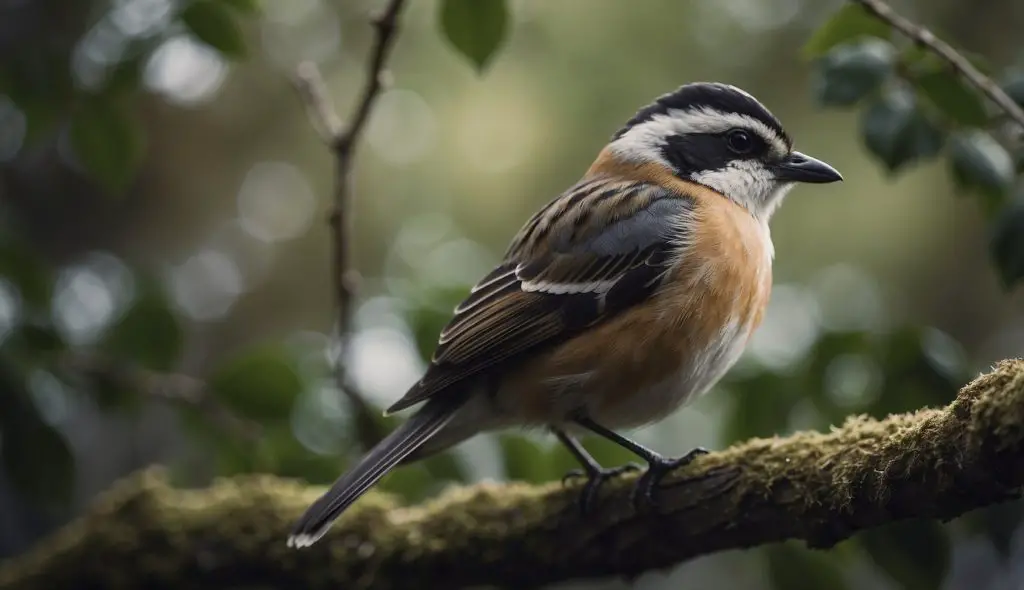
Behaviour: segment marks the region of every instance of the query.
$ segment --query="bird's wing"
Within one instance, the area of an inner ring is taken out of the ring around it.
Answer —
[[[456,308],[454,316],[441,333],[439,342],[425,376],[386,411],[396,412],[422,401],[455,384],[516,359],[531,350],[557,345],[643,301],[657,289],[673,254],[686,234],[684,219],[692,212],[694,203],[690,199],[651,184],[625,182],[623,187],[609,189],[607,183],[592,183],[581,190],[571,190],[549,204],[524,226],[509,250],[503,263],[482,279]],[[572,200],[588,199],[593,201],[574,208]]]

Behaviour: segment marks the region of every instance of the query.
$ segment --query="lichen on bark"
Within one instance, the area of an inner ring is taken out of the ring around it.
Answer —
[[[701,458],[671,476],[659,494],[660,514],[635,514],[628,499],[633,475],[608,483],[592,515],[582,519],[572,502],[578,490],[558,485],[485,484],[453,489],[420,506],[402,507],[390,496],[372,492],[345,514],[321,543],[299,552],[284,545],[289,525],[323,489],[269,476],[224,478],[200,490],[173,489],[161,470],[148,470],[119,483],[96,502],[89,512],[31,551],[0,566],[0,589],[226,588],[230,587],[384,589],[419,587],[425,580],[438,587],[455,588],[479,585],[522,587],[571,579],[629,575],[669,567],[698,555],[798,538],[815,547],[827,547],[863,529],[906,518],[950,519],[968,511],[1019,497],[1024,479],[1024,361],[1005,361],[965,387],[951,405],[875,420],[856,415],[828,433],[809,432],[745,442]]]

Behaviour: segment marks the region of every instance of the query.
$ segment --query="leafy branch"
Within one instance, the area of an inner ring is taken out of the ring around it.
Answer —
[[[964,56],[947,43],[925,28],[896,13],[894,9],[882,0],[850,0],[860,5],[919,45],[925,47],[944,60],[999,107],[1024,130],[1024,110],[991,79],[985,75]]]
[[[1024,77],[1010,75],[1000,82],[983,72],[982,59],[957,50],[925,28],[898,14],[884,0],[849,0],[810,37],[803,54],[815,61],[813,88],[820,105],[843,108],[860,106],[860,134],[869,153],[894,176],[915,164],[944,157],[952,180],[959,193],[976,193],[982,210],[991,220],[990,252],[1004,284],[1008,289],[1024,278],[1024,196],[1018,196],[1024,153]],[[1022,132],[1017,134],[995,133],[995,128],[1007,119]],[[898,33],[913,43],[897,45],[892,36]],[[1000,111],[994,114],[989,101]]]
[[[457,489],[419,507],[400,508],[391,497],[374,491],[346,514],[322,542],[305,553],[289,552],[282,541],[290,522],[319,490],[269,476],[225,478],[206,490],[174,490],[159,473],[143,473],[115,487],[84,516],[33,551],[0,567],[0,586],[10,590],[100,588],[123,586],[217,588],[229,583],[236,586],[374,589],[413,587],[427,578],[435,585],[453,588],[476,586],[533,587],[571,579],[634,576],[713,552],[798,539],[813,548],[828,548],[860,531],[907,519],[951,519],[969,511],[1021,497],[1024,477],[1024,360],[1005,361],[967,385],[948,407],[893,415],[881,421],[855,416],[828,433],[803,432],[784,438],[754,439],[704,457],[672,476],[659,494],[660,515],[634,514],[628,498],[633,475],[610,481],[593,515],[581,521],[572,499],[579,490],[558,485],[486,484]],[[159,554],[160,559],[138,559],[139,555]]]
[[[334,360],[335,377],[339,388],[345,394],[356,417],[356,427],[361,444],[366,448],[374,446],[385,434],[371,407],[359,393],[350,378],[343,359],[351,329],[352,304],[354,297],[356,277],[350,267],[351,203],[351,171],[358,140],[369,119],[373,104],[384,86],[385,66],[396,37],[398,17],[404,5],[404,0],[391,0],[381,14],[373,20],[376,36],[367,66],[366,81],[359,99],[347,125],[343,124],[334,109],[319,68],[311,62],[302,63],[297,70],[296,85],[310,114],[311,122],[333,153],[335,169],[333,204],[330,220],[333,236],[332,274],[335,280],[334,290],[338,316],[336,328],[337,356]]]

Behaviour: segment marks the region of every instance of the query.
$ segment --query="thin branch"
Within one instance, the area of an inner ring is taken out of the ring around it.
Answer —
[[[367,69],[367,78],[360,100],[345,132],[338,137],[335,144],[335,151],[342,153],[348,153],[352,151],[359,136],[366,124],[374,101],[383,87],[383,77],[385,73],[385,66],[396,37],[397,27],[397,18],[404,5],[404,0],[391,0],[382,14],[373,20],[373,24],[376,31],[376,42],[372,51]]]
[[[340,136],[343,124],[334,110],[323,79],[317,66],[310,62],[304,62],[299,65],[296,71],[296,86],[309,113],[310,122],[318,132],[324,142],[329,145],[333,144],[336,138]]]
[[[205,381],[183,374],[154,372],[129,363],[123,362],[95,353],[79,351],[63,355],[60,359],[60,368],[70,374],[83,378],[97,386],[112,386],[126,391],[135,392],[148,398],[174,405],[181,405],[194,408],[219,427],[248,440],[258,438],[262,429],[259,425],[238,416],[220,403],[210,392]]]
[[[882,0],[850,0],[864,7],[864,8],[916,43],[930,50],[944,60],[1001,109],[1024,130],[1024,110],[998,86],[996,82],[981,72],[965,57],[947,43],[925,28],[896,13],[892,7]]]
[[[814,548],[828,548],[864,529],[910,518],[951,519],[970,511],[1021,497],[1024,486],[1024,360],[1006,361],[966,386],[948,407],[891,416],[882,421],[857,416],[827,433],[800,432],[785,438],[755,439],[700,458],[671,476],[658,495],[660,514],[635,514],[629,493],[635,475],[610,480],[592,514],[582,519],[573,500],[580,491],[554,482],[543,486],[489,483],[455,489],[421,506],[401,508],[392,496],[372,491],[343,516],[323,540],[305,552],[290,552],[283,541],[295,517],[323,490],[268,476],[222,479],[206,490],[175,490],[159,472],[146,472],[122,483],[99,499],[88,513],[28,553],[0,566],[0,587],[10,590],[57,590],[144,587],[153,589],[238,587],[375,590],[423,587],[456,588],[478,587],[533,588],[569,580],[630,576],[671,567],[696,556],[798,538]]]
[[[335,281],[334,290],[338,316],[335,336],[338,343],[335,365],[337,385],[347,397],[355,414],[358,433],[362,445],[368,448],[380,441],[384,434],[372,410],[355,388],[346,370],[344,357],[351,331],[352,302],[354,298],[356,277],[350,266],[350,246],[352,221],[351,170],[358,140],[368,121],[372,107],[384,84],[385,66],[396,38],[398,17],[404,5],[404,0],[391,0],[381,14],[373,20],[376,35],[367,66],[366,82],[348,123],[344,124],[335,112],[320,71],[315,64],[307,62],[300,65],[296,73],[296,85],[310,115],[312,124],[331,148],[335,161],[335,180],[332,211],[329,220],[333,235],[332,273]]]

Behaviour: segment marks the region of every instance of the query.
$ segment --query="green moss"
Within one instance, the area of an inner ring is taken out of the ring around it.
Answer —
[[[321,542],[304,552],[287,548],[284,542],[292,522],[324,490],[267,475],[222,479],[200,490],[173,489],[164,470],[150,468],[118,483],[96,500],[89,512],[27,554],[0,566],[0,587],[7,589],[223,588],[228,586],[380,589],[414,587],[426,580],[448,586],[491,584],[538,585],[572,578],[628,575],[669,566],[702,553],[798,538],[815,547],[828,547],[860,530],[897,519],[916,517],[951,518],[972,509],[1019,496],[1024,477],[1024,361],[1005,361],[964,388],[951,406],[892,416],[882,422],[855,415],[829,433],[804,432],[783,438],[755,439],[700,458],[668,479],[659,497],[662,514],[633,514],[628,498],[634,474],[608,483],[593,515],[581,520],[572,502],[578,490],[559,485],[487,484],[452,489],[421,506],[402,507],[393,496],[373,491],[347,512]]]

